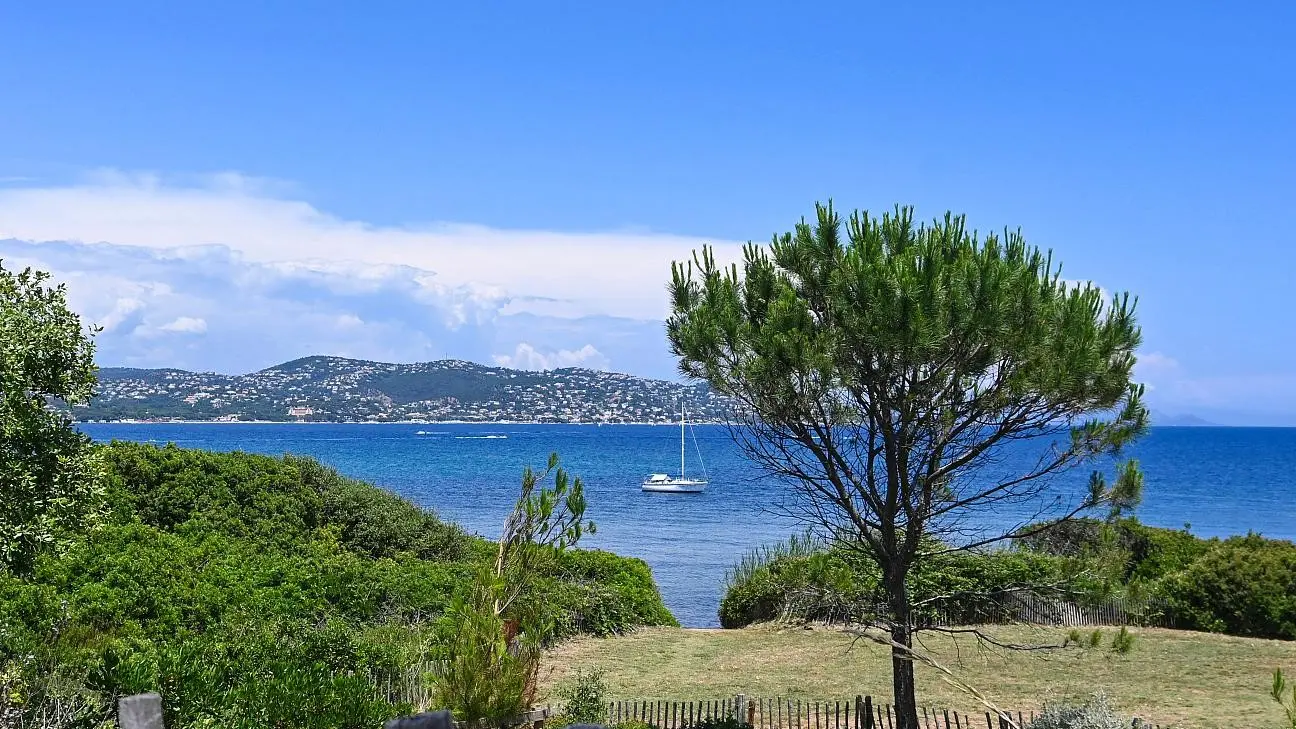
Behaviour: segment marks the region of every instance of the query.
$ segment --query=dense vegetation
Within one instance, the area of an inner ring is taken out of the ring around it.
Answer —
[[[167,727],[240,726],[348,727],[381,725],[381,720],[412,710],[427,696],[427,672],[439,640],[454,632],[444,612],[468,586],[475,569],[495,558],[494,546],[379,488],[347,479],[309,459],[205,452],[116,442],[101,449],[106,468],[106,524],[81,534],[64,553],[49,551],[37,559],[29,576],[0,572],[0,713],[33,721],[40,712],[60,712],[53,726],[94,726],[110,714],[114,696],[157,689],[167,698]],[[552,618],[557,637],[579,633],[606,635],[642,625],[674,624],[643,562],[600,552],[568,550],[539,565],[533,601]]]
[[[98,462],[87,438],[71,428],[66,416],[47,406],[52,402],[67,407],[84,403],[92,394],[95,378],[93,341],[85,334],[78,316],[67,307],[65,287],[49,285],[49,274],[28,269],[15,273],[6,269],[0,260],[0,569],[26,573],[38,551],[63,546],[67,533],[65,524],[95,519],[98,499]]]
[[[970,622],[993,617],[989,597],[1020,585],[1049,586],[1054,596],[1081,603],[1096,603],[1112,596],[1149,599],[1174,627],[1246,636],[1296,640],[1296,543],[1251,535],[1220,539],[1201,539],[1184,530],[1154,528],[1128,518],[1109,523],[1093,520],[1076,520],[1017,543],[1012,549],[954,554],[924,564],[914,577],[914,602],[924,603],[925,617],[950,616]],[[721,624],[731,628],[781,617],[812,620],[847,619],[871,606],[877,590],[876,569],[851,560],[848,554],[801,538],[788,544],[759,552],[732,570],[720,611]],[[947,600],[932,599],[947,595],[955,596]]]

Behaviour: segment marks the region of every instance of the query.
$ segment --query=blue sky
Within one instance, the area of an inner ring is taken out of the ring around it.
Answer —
[[[1021,227],[1031,242],[1054,250],[1068,277],[1138,294],[1146,344],[1139,372],[1157,409],[1231,422],[1296,424],[1296,330],[1290,300],[1296,238],[1285,218],[1296,198],[1295,4],[1197,4],[889,3],[791,4],[733,3],[122,3],[0,3],[0,254],[8,266],[39,265],[67,282],[84,317],[102,324],[100,363],[247,371],[313,352],[409,361],[451,356],[531,367],[579,364],[664,377],[674,371],[660,331],[669,261],[708,241],[724,250],[787,229],[818,200],[876,210],[907,202],[926,218],[953,208],[980,228]]]

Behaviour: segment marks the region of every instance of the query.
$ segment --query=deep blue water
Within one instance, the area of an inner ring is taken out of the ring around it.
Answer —
[[[661,426],[321,424],[84,424],[81,428],[97,440],[115,439],[176,444],[185,447],[313,456],[345,474],[384,486],[482,535],[494,537],[512,506],[524,465],[543,466],[550,452],[558,451],[569,471],[583,478],[597,532],[581,544],[639,557],[650,563],[668,605],[685,626],[714,626],[724,571],[748,550],[800,530],[794,522],[767,509],[783,500],[787,487],[760,476],[738,450],[723,427],[697,426],[688,444],[690,475],[697,469],[699,450],[712,483],[701,495],[648,494],[638,484],[648,472],[674,472],[678,469],[679,429]],[[1189,522],[1193,532],[1202,536],[1223,536],[1254,531],[1276,538],[1296,539],[1296,429],[1240,428],[1155,428],[1129,453],[1140,460],[1146,478],[1144,500],[1137,513],[1145,523],[1179,529]],[[1080,488],[1088,471],[1068,474],[1063,485]],[[997,465],[1007,472],[1023,464],[1010,458]],[[980,518],[1009,520],[1013,514],[995,513]]]

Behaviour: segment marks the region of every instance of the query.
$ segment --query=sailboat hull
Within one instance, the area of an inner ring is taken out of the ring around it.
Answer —
[[[648,492],[671,493],[702,493],[707,485],[707,481],[688,479],[670,479],[668,480],[648,480],[643,482],[642,490]]]

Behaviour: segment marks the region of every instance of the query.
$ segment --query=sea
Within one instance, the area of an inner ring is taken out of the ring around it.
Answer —
[[[711,483],[703,494],[662,494],[641,492],[640,483],[648,473],[675,473],[679,470],[680,428],[654,425],[113,423],[89,423],[78,426],[97,441],[125,440],[213,450],[312,456],[344,474],[382,486],[480,535],[496,537],[516,498],[524,466],[542,468],[551,453],[559,453],[563,467],[583,480],[596,533],[582,539],[581,545],[642,558],[651,566],[666,603],[683,626],[715,627],[726,571],[749,551],[805,530],[791,512],[790,487],[749,462],[724,426],[692,425],[686,444],[688,475],[705,475]],[[1204,538],[1256,532],[1272,538],[1296,539],[1296,428],[1155,427],[1125,454],[1138,460],[1145,478],[1143,501],[1135,513],[1145,524],[1187,529]],[[1059,491],[1081,494],[1091,468],[1069,472],[1052,486]],[[1030,514],[1007,512],[981,514],[978,518],[1007,524]],[[1029,464],[1024,454],[995,463],[1006,474]]]

